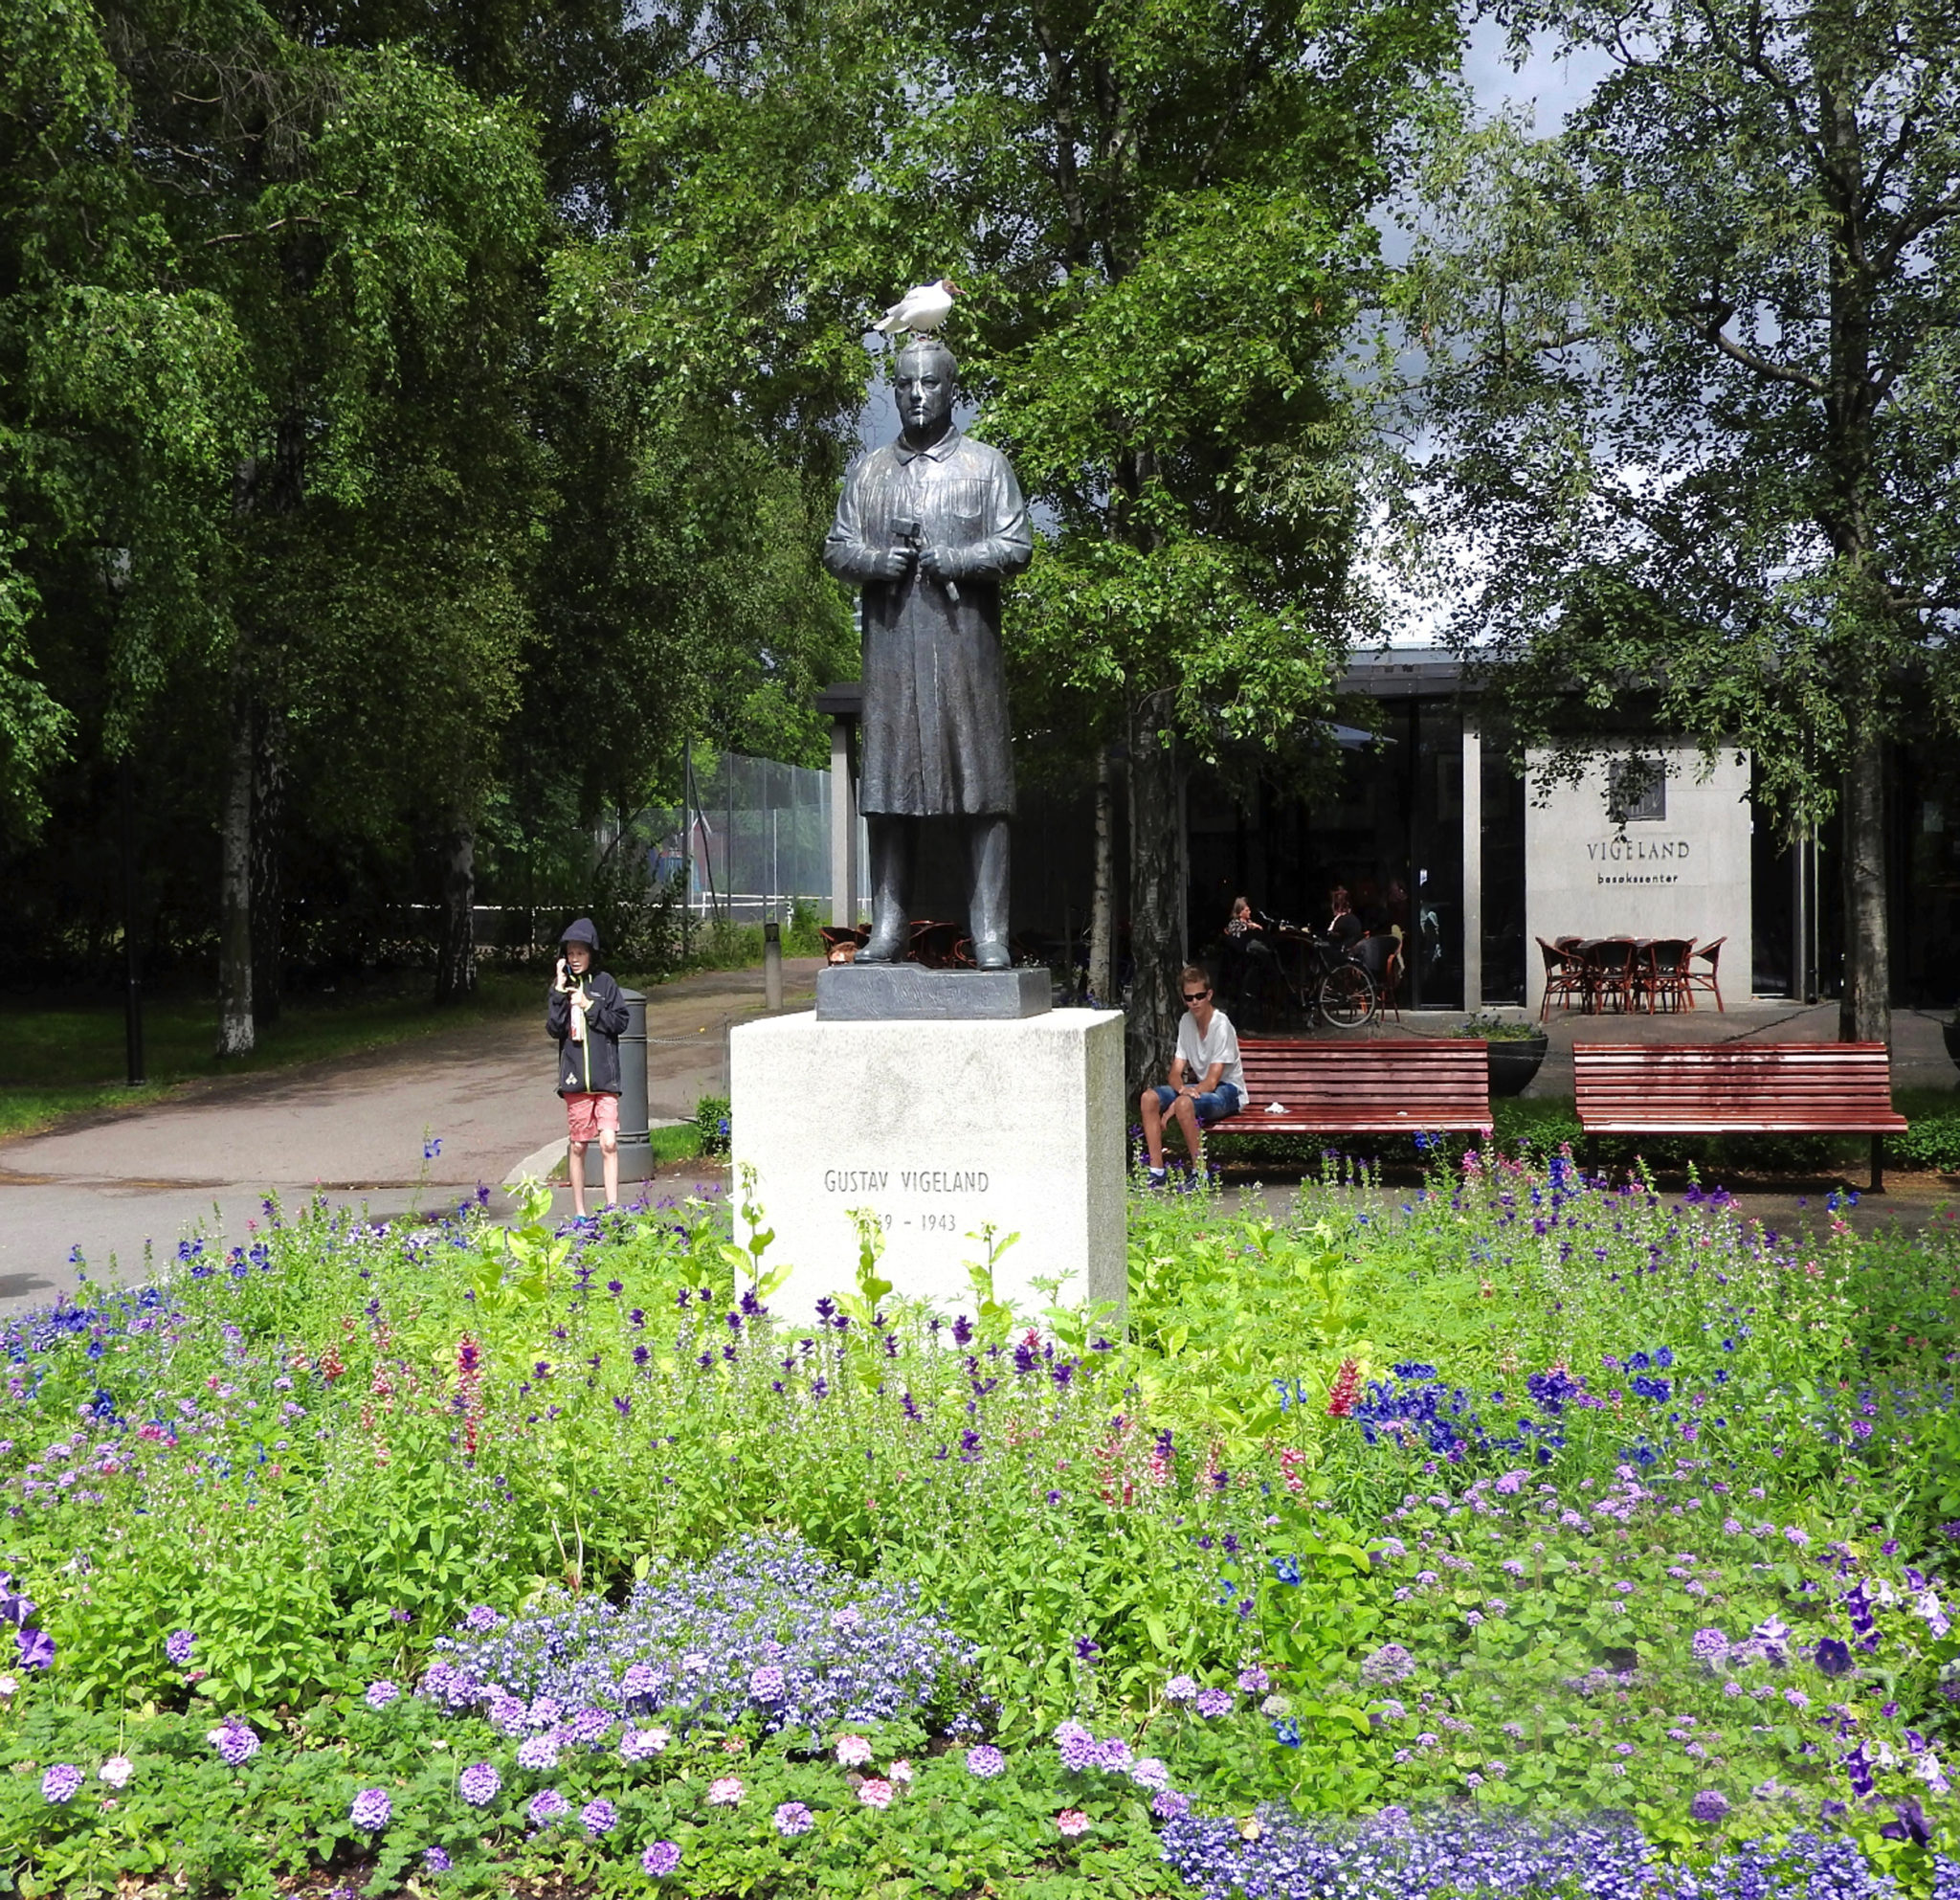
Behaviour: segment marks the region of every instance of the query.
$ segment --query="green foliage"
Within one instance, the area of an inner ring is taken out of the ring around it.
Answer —
[[[1128,1337],[1053,1311],[1046,1337],[1001,1296],[1014,1237],[974,1234],[969,1315],[950,1328],[892,1285],[876,1223],[822,1324],[763,1312],[793,1250],[749,1192],[556,1235],[535,1195],[507,1230],[473,1218],[389,1231],[317,1208],[275,1218],[238,1252],[190,1245],[167,1287],[129,1297],[91,1288],[76,1310],[10,1333],[0,1555],[57,1646],[47,1677],[26,1670],[1,1723],[0,1840],[34,1891],[94,1892],[131,1873],[251,1894],[316,1873],[407,1892],[425,1844],[453,1853],[458,1891],[499,1891],[550,1869],[604,1891],[644,1890],[636,1855],[654,1838],[682,1844],[688,1891],[856,1892],[867,1866],[929,1892],[1162,1893],[1157,1832],[1136,1783],[1060,1766],[1048,1738],[1064,1716],[1123,1739],[1214,1814],[1272,1801],[1325,1815],[1437,1796],[1494,1808],[1632,1807],[1671,1853],[1700,1852],[1681,1808],[1702,1785],[1726,1793],[1732,1835],[1776,1833],[1843,1786],[1837,1747],[1785,1692],[1854,1702],[1886,1801],[1914,1791],[1941,1825],[1948,1809],[1908,1775],[1916,1734],[1951,1734],[1942,1678],[1960,1649],[1901,1566],[1938,1562],[1960,1477],[1946,1385],[1956,1339],[1952,1223],[1918,1236],[1773,1241],[1714,1196],[1679,1202],[1492,1155],[1440,1164],[1420,1189],[1309,1183],[1286,1218],[1236,1212],[1208,1194],[1135,1198]],[[369,1678],[412,1684],[472,1605],[518,1616],[565,1591],[617,1598],[664,1555],[699,1558],[759,1528],[796,1535],[861,1576],[911,1582],[978,1653],[926,1730],[870,1730],[877,1761],[907,1760],[889,1809],[867,1806],[833,1755],[668,1712],[669,1743],[643,1762],[564,1744],[555,1767],[525,1768],[479,1709],[361,1700]],[[542,1788],[614,1803],[618,1825],[590,1838],[570,1816],[532,1836],[524,1806]],[[1879,1646],[1828,1677],[1815,1645],[1847,1635],[1852,1576],[1876,1608]],[[205,1736],[223,1710],[252,1723],[260,1752],[225,1770]],[[394,1817],[371,1843],[347,1815],[359,1788],[384,1788]],[[457,1797],[459,1769],[493,1761],[503,1785],[480,1812]],[[65,1760],[89,1778],[69,1803],[40,1798],[39,1776]],[[1008,1757],[998,1778],[976,1777],[963,1750],[987,1733]],[[794,1799],[817,1816],[810,1834],[779,1836],[768,1814]],[[1781,1626],[1786,1664],[1746,1652],[1749,1630]],[[120,1795],[95,1774],[113,1747],[135,1764]],[[1711,1669],[1690,1642],[1709,1628],[1739,1653]],[[732,1805],[704,1798],[727,1775],[744,1784]]]
[[[1526,1018],[1514,1021],[1502,1018],[1493,1013],[1473,1015],[1451,1033],[1459,1037],[1483,1039],[1487,1041],[1526,1041],[1538,1039],[1545,1034],[1541,1025]]]
[[[731,1111],[729,1098],[704,1094],[697,1103],[694,1124],[700,1142],[700,1152],[708,1157],[724,1156],[728,1152]]]

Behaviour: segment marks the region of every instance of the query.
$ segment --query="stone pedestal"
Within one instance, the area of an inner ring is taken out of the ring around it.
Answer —
[[[854,1287],[859,1248],[850,1211],[868,1208],[885,1229],[881,1272],[902,1297],[924,1300],[947,1316],[974,1309],[966,1263],[985,1260],[981,1224],[1021,1237],[996,1263],[995,1295],[1031,1315],[1046,1301],[1030,1284],[1037,1278],[1061,1280],[1061,1302],[1115,1301],[1111,1331],[1121,1325],[1126,1283],[1123,1017],[1120,1013],[1068,1010],[1011,1020],[822,1020],[808,1013],[746,1024],[731,1033],[732,1193],[740,1203],[743,1168],[754,1169],[757,1204],[776,1237],[765,1263],[793,1268],[768,1304],[779,1315],[807,1318],[820,1296]]]
[[[826,967],[816,977],[815,1015],[819,1020],[917,1020],[1019,1019],[1046,1013],[1051,1007],[1052,978],[1047,968],[993,971],[927,969],[914,962],[890,964],[850,964]]]

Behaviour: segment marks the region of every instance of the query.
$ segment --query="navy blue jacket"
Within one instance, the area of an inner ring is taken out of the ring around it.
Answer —
[[[553,984],[547,995],[546,1032],[558,1044],[556,1090],[563,1096],[577,1093],[619,1094],[621,1089],[618,1038],[629,1022],[628,1011],[614,979],[607,972],[589,970],[577,982],[594,1000],[586,1013],[586,1036],[574,1043],[569,1037],[570,995]]]

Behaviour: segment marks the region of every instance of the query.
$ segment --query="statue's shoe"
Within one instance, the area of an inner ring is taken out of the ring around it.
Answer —
[[[998,939],[983,939],[974,944],[972,952],[975,968],[985,971],[1006,970],[1012,967],[1012,958],[1009,947]]]
[[[865,945],[857,950],[853,962],[859,964],[892,964],[901,959],[902,944],[896,936],[888,938],[875,934]]]

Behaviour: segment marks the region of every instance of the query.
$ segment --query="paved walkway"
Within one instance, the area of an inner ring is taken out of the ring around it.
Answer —
[[[564,1133],[564,1114],[553,1092],[540,1009],[378,1052],[192,1085],[162,1105],[0,1143],[0,1312],[45,1305],[78,1283],[69,1253],[78,1245],[96,1277],[114,1267],[124,1282],[144,1279],[146,1245],[163,1261],[197,1224],[240,1239],[269,1192],[292,1204],[322,1189],[336,1205],[365,1205],[378,1217],[443,1204],[505,1177],[515,1163]],[[649,993],[649,1114],[656,1123],[691,1118],[699,1094],[726,1089],[726,1034],[731,1023],[762,1010],[762,972],[758,969],[690,975]],[[817,965],[813,958],[786,963],[786,988],[794,1001],[808,996]]]

